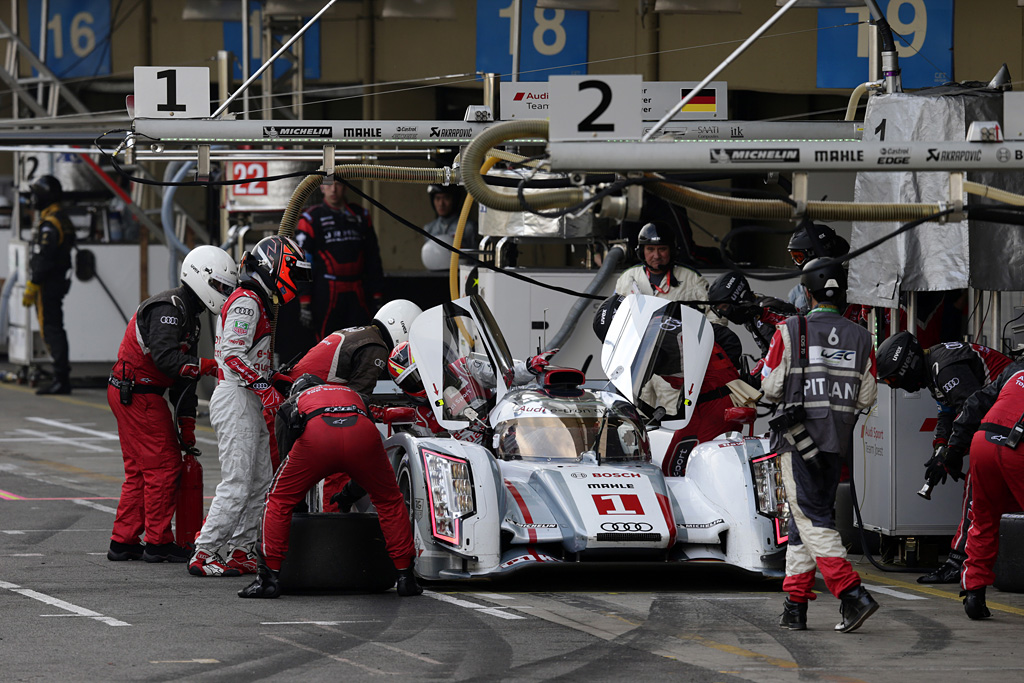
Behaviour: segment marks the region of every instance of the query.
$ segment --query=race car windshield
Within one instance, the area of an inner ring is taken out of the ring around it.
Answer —
[[[646,461],[649,452],[645,431],[639,422],[638,416],[631,415],[632,407],[627,404],[621,404],[626,410],[600,403],[569,404],[561,403],[544,404],[540,403],[523,405],[522,416],[497,425],[497,455],[505,460],[550,461],[578,462],[582,453],[595,449],[601,462]]]
[[[494,368],[473,318],[455,304],[448,304],[444,321],[442,357],[443,363],[443,411],[445,419],[466,419],[470,415],[465,411],[469,408],[484,419],[492,407],[495,382]]]

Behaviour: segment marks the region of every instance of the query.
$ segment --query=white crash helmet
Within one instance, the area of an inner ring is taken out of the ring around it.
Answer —
[[[409,337],[409,330],[413,321],[422,311],[420,307],[408,300],[399,299],[388,302],[381,307],[373,319],[373,324],[381,335],[389,350],[392,350],[400,344],[407,341]]]
[[[211,312],[218,316],[230,293],[237,287],[237,266],[229,254],[221,248],[211,245],[202,245],[191,250],[183,259],[180,277],[182,284],[188,287]]]

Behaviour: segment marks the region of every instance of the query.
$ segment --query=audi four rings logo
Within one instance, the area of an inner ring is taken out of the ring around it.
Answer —
[[[580,479],[585,478],[589,475],[583,472],[573,472],[570,477]]]
[[[247,307],[236,306],[231,311],[239,315],[252,316],[255,314],[255,310]]]
[[[606,522],[601,524],[602,531],[619,532],[649,532],[653,530],[653,525],[643,522]]]
[[[174,325],[178,324],[178,319],[173,316],[162,316],[159,321],[163,324],[169,324]]]

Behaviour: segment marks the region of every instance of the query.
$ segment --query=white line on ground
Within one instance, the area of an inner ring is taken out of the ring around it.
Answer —
[[[928,598],[923,596],[902,592],[888,587],[865,584],[863,584],[865,588],[871,591],[906,600],[927,600]]]
[[[520,615],[503,612],[500,608],[488,607],[442,594],[424,590],[424,594],[437,600],[465,608],[472,609],[508,620],[525,619],[525,617]]]
[[[292,621],[270,622],[259,622],[263,625],[309,625],[332,626],[342,624],[365,623],[376,623],[380,620],[356,620],[334,621],[323,621],[308,620],[304,621]]]
[[[471,594],[485,599],[498,600],[514,600],[517,598],[514,596],[504,595],[500,594],[483,592],[477,592]]]
[[[111,626],[131,626],[127,623],[101,614],[96,612],[30,589],[23,588],[15,584],[0,581],[0,587],[58,608],[71,612],[75,615],[88,617]]]
[[[112,507],[103,505],[92,501],[80,499],[70,499],[73,503],[87,507],[112,514],[116,514],[117,510]]]
[[[28,421],[69,430],[105,440],[110,440],[117,441],[118,437],[116,433],[104,432],[83,427],[65,422],[39,417],[26,417],[25,419]]]
[[[111,449],[91,444],[79,439],[70,439],[56,436],[52,434],[26,429],[19,429],[14,432],[36,437],[37,441],[42,441],[56,443],[73,446],[95,452],[111,452]]]

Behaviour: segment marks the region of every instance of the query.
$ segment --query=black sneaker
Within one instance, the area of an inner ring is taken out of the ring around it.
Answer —
[[[854,631],[859,627],[880,607],[863,586],[859,585],[843,592],[839,596],[842,602],[841,607],[842,622],[835,626],[835,630],[844,633]]]
[[[108,561],[129,561],[142,559],[144,552],[144,547],[141,543],[131,544],[127,544],[111,540],[107,555]]]
[[[256,579],[248,586],[238,591],[238,596],[242,598],[273,599],[279,597],[281,593],[281,589],[278,577],[278,572],[270,569],[266,565],[262,563],[258,565]]]
[[[147,544],[143,553],[142,558],[145,562],[152,563],[168,562],[173,563],[186,563],[190,558],[191,554],[188,550],[173,543],[166,543],[157,545]]]
[[[397,582],[397,591],[399,595],[403,597],[416,596],[422,594],[423,589],[418,582],[413,570],[413,566],[411,564],[408,568],[399,570]]]
[[[978,589],[964,590],[959,595],[964,598],[963,601],[965,612],[970,619],[975,620],[985,619],[991,617],[991,613],[987,606],[985,596],[986,590],[984,586]]]
[[[796,603],[787,598],[784,603],[784,610],[780,618],[779,626],[791,630],[807,630],[806,622],[808,603]]]
[[[933,572],[922,576],[917,579],[917,582],[921,584],[959,584],[961,575],[961,564],[948,559],[945,563]]]
[[[36,391],[36,395],[66,395],[71,393],[71,385],[69,380],[65,379],[56,379],[49,385],[41,388]]]

